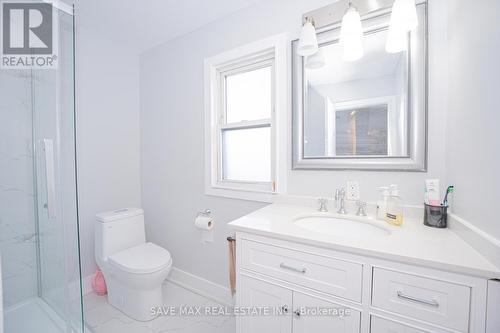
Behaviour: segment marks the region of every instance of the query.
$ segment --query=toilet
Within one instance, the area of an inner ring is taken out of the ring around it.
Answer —
[[[162,294],[162,284],[170,272],[172,265],[172,258],[167,250],[150,242],[146,242],[143,210],[138,208],[127,208],[96,214],[95,231],[95,257],[97,264],[104,275],[108,291],[108,302],[131,318],[140,321],[148,321],[154,319],[151,308],[163,305]]]

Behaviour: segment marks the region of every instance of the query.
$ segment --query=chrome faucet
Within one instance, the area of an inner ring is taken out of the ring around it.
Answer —
[[[336,203],[338,203],[339,208],[337,212],[339,214],[347,214],[347,212],[345,208],[345,199],[346,193],[344,188],[340,188],[342,189],[336,189],[335,195],[335,199]]]
[[[319,212],[328,212],[327,205],[327,199],[321,198],[319,199],[318,200],[319,205],[320,203],[320,207],[318,209]]]

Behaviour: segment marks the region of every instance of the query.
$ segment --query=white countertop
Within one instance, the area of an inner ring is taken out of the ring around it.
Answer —
[[[404,223],[401,227],[389,225],[383,221],[376,220],[372,217],[368,217],[368,223],[373,223],[388,229],[391,233],[387,235],[369,237],[360,235],[341,237],[337,235],[330,235],[314,231],[310,231],[295,225],[294,220],[299,216],[323,214],[329,216],[337,215],[333,213],[320,213],[313,207],[284,204],[272,204],[233,221],[229,225],[233,230],[277,238],[337,250],[418,265],[487,278],[500,278],[500,269],[488,261],[473,248],[450,229],[438,229],[425,226],[420,219],[405,218]],[[337,217],[349,218],[348,214]],[[353,219],[357,217],[350,215]]]

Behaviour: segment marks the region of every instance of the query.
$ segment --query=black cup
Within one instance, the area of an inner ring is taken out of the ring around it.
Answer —
[[[437,206],[429,205],[424,203],[424,225],[431,227],[440,228],[447,228],[447,212],[448,206]]]

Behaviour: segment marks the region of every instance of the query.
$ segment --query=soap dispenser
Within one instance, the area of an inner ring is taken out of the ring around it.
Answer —
[[[377,219],[381,220],[385,220],[386,218],[387,209],[387,205],[390,193],[389,191],[389,187],[381,187],[379,188],[380,192],[380,197],[378,201],[377,202]]]
[[[399,191],[397,185],[390,185],[390,195],[387,202],[387,210],[385,220],[389,223],[400,227],[403,223],[403,205],[400,197],[399,196]]]

